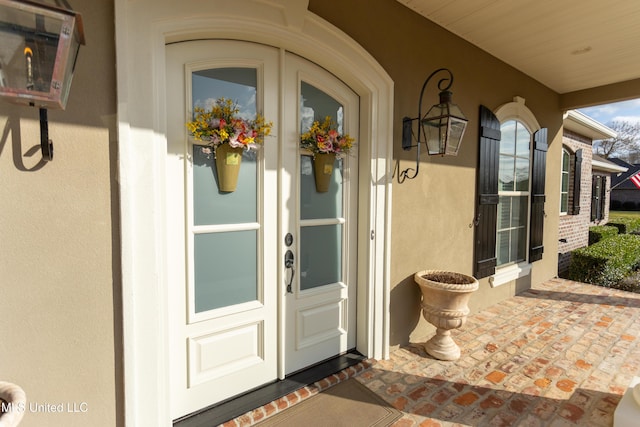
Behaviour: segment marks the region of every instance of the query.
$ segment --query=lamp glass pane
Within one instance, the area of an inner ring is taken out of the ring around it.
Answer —
[[[447,155],[457,155],[463,138],[467,123],[467,121],[455,117],[451,117],[449,121],[450,125],[449,136],[447,141],[446,152]]]
[[[446,141],[448,133],[448,105],[443,103],[432,106],[428,112],[422,118],[421,123],[429,155],[440,154],[444,154],[444,144]]]
[[[52,78],[64,15],[53,13],[45,9],[12,7],[5,4],[0,4],[0,38],[2,42],[0,46],[0,58],[4,80],[4,85],[0,84],[4,88],[12,88],[18,90],[25,90],[49,93]]]
[[[466,121],[466,117],[461,110],[457,104],[449,103],[449,114],[454,118],[462,119],[462,120]]]
[[[423,122],[423,127],[429,155],[440,154],[444,154],[444,143],[446,142],[448,130],[448,119],[441,119],[431,122]]]

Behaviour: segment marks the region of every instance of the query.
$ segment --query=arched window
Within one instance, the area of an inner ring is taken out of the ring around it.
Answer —
[[[532,112],[524,104],[524,99],[516,97],[513,102],[505,104],[493,112],[485,107],[481,107],[481,131],[479,145],[478,202],[476,220],[475,276],[479,278],[491,276],[490,282],[493,287],[529,274],[531,270],[531,263],[541,259],[544,251],[543,241],[547,136],[547,130],[540,127]]]
[[[532,134],[523,123],[517,120],[510,120],[501,124],[501,139],[500,144],[498,192],[499,196],[497,226],[497,245],[496,250],[497,266],[524,261],[527,257],[526,250],[530,193],[530,162]]]

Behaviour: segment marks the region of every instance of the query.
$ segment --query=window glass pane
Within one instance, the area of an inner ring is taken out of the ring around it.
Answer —
[[[499,191],[514,191],[514,158],[510,156],[500,155],[499,176]]]
[[[568,195],[567,193],[563,193],[562,195],[561,193],[561,205],[560,209],[561,213],[567,213],[568,211]]]
[[[522,227],[512,231],[512,251],[513,249],[511,260],[513,262],[518,262],[526,260],[526,227]]]
[[[516,128],[516,121],[507,121],[501,125],[500,153],[505,154],[515,155]]]
[[[197,71],[192,73],[192,97],[193,107],[201,107],[207,109],[211,107],[217,99],[224,97],[232,100],[237,104],[240,110],[239,114],[242,118],[249,119],[254,119],[256,116],[257,73],[255,68],[217,68]]]
[[[514,198],[514,204],[512,226],[517,227],[526,227],[527,222],[528,218],[529,207],[528,200],[528,196],[519,196]]]
[[[257,296],[257,230],[203,234],[194,235],[195,309],[197,313],[209,310],[256,300]]]
[[[501,265],[505,264],[509,262],[510,233],[509,230],[498,232],[496,245],[497,249],[497,265]]]
[[[340,282],[342,278],[342,237],[343,227],[340,223],[336,225],[332,225],[301,227],[300,234],[300,285],[302,290],[310,289],[324,285]]]
[[[243,153],[236,192],[222,193],[218,192],[217,175],[213,151],[202,145],[193,145],[193,181],[194,225],[227,224],[253,222],[257,221],[257,177],[257,152],[247,152]],[[217,99],[224,97],[233,100],[240,110],[238,115],[246,119],[256,118],[257,71],[253,68],[216,68],[192,72],[192,106],[210,109]]]
[[[569,174],[567,173],[563,173],[562,176],[561,187],[561,191],[565,193],[568,192],[569,184]]]
[[[302,219],[339,218],[343,216],[342,212],[343,190],[342,186],[343,172],[343,159],[336,159],[332,176],[332,180],[328,192],[320,193],[316,191],[312,157],[305,155],[300,155],[301,164],[300,177],[300,215]]]
[[[257,153],[249,151],[243,153],[236,191],[232,192],[222,192],[218,190],[216,165],[212,150],[200,145],[193,145],[193,201],[194,225],[236,224],[257,221]]]
[[[517,156],[529,158],[531,138],[531,135],[527,129],[520,123],[517,124],[516,147],[516,154]]]
[[[515,158],[516,173],[516,191],[529,191],[529,158]]]
[[[570,157],[567,151],[563,149],[562,167],[562,171],[568,173],[569,169],[570,161]]]
[[[333,98],[324,92],[305,82],[301,82],[300,117],[300,132],[303,133],[308,131],[314,121],[318,121],[322,123],[327,116],[331,118],[340,134],[344,133],[343,126],[343,106]]]
[[[497,229],[499,230],[504,229],[510,227],[511,219],[511,197],[500,196],[499,199],[498,210],[498,214]]]

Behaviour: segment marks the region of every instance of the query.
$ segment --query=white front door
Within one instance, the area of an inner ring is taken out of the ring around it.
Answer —
[[[287,54],[285,64],[285,100],[283,164],[283,193],[281,213],[284,234],[290,233],[293,238],[291,245],[283,249],[293,254],[296,268],[286,273],[287,280],[294,278],[284,298],[284,318],[285,334],[283,358],[284,373],[288,374],[346,351],[355,347],[357,230],[358,176],[357,145],[350,153],[335,161],[328,192],[316,192],[312,153],[298,149],[300,134],[306,132],[315,120],[321,123],[329,116],[336,125],[339,133],[347,133],[358,140],[358,96],[334,76],[312,63],[292,54]]]
[[[167,220],[170,332],[171,412],[174,419],[247,391],[355,347],[355,313],[357,181],[357,151],[336,162],[331,187],[327,193],[315,193],[309,153],[301,152],[298,146],[300,132],[313,121],[331,115],[343,131],[358,138],[358,97],[347,87],[323,69],[274,47],[235,41],[203,40],[168,45],[166,50],[167,104]],[[195,106],[208,107],[213,100],[223,97],[234,100],[248,118],[258,111],[273,123],[272,134],[257,153],[244,153],[236,192],[219,192],[212,152],[188,137],[185,126]],[[291,251],[294,260],[285,266],[286,251]]]

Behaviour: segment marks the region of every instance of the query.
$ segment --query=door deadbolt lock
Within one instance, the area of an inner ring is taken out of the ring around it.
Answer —
[[[288,248],[289,247],[292,245],[293,241],[293,236],[291,233],[287,233],[285,237],[285,244]]]

